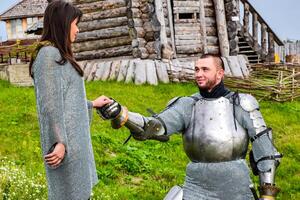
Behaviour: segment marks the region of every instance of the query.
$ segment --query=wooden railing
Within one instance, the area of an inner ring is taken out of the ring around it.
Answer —
[[[21,40],[9,41],[5,42],[5,44],[0,45],[0,63],[5,63],[12,64],[12,61],[15,60],[14,62],[20,62],[25,63],[30,61],[30,54],[32,50],[32,49],[31,45],[38,40],[34,39],[31,39],[29,40]]]
[[[246,0],[238,0],[241,4],[240,9],[242,6],[243,12],[243,21],[240,21],[240,33],[251,46],[253,50],[259,53],[262,59],[272,62],[274,61],[275,53],[275,45],[281,46],[285,45],[283,43],[272,29],[261,16],[251,4]],[[252,15],[251,25],[250,23],[250,14]],[[252,26],[251,31],[250,30],[250,26]],[[258,40],[260,35],[260,41]],[[259,28],[260,25],[260,30]]]

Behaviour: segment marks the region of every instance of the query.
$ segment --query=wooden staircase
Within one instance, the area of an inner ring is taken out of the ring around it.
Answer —
[[[238,22],[238,34],[237,32],[238,40],[238,54],[246,55],[248,57],[249,63],[272,62],[274,62],[275,54],[275,45],[280,46],[284,45],[282,41],[278,37],[272,29],[255,9],[247,0],[240,0],[239,8],[244,9],[239,12],[243,11],[243,16],[239,17],[243,19]],[[253,18],[250,20],[250,16]]]
[[[245,39],[243,36],[239,35],[238,36],[238,40],[239,54],[244,55],[246,55],[250,64],[260,63],[262,61],[259,53],[255,51]]]

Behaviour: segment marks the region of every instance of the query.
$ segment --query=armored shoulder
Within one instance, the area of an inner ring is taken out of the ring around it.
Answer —
[[[186,106],[194,103],[195,102],[195,98],[187,96],[182,96],[184,97],[175,97],[170,100],[167,104],[166,108],[169,108],[175,105],[184,105]]]
[[[240,101],[240,105],[244,111],[251,112],[255,110],[259,109],[259,104],[256,99],[252,95],[248,94],[239,94]]]

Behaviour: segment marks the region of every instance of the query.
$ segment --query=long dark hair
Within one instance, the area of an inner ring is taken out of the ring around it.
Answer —
[[[76,7],[69,3],[62,0],[55,0],[49,3],[45,11],[44,18],[43,34],[40,40],[41,42],[48,41],[52,43],[59,51],[61,55],[61,60],[55,62],[62,65],[69,61],[79,74],[83,77],[83,71],[77,62],[75,61],[71,47],[70,32],[71,24],[77,17],[79,22],[82,16],[82,12]],[[29,67],[29,73],[33,78],[32,70],[32,66],[35,58],[32,57]]]

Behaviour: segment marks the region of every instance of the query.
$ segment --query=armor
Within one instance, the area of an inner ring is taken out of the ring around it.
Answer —
[[[111,121],[112,128],[118,129],[125,125],[130,131],[133,137],[137,140],[144,141],[142,140],[151,139],[156,140],[164,142],[169,140],[169,137],[165,135],[165,129],[162,122],[158,119],[154,117],[151,117],[147,119],[141,115],[137,113],[129,112],[126,107],[122,106],[113,99],[113,103],[105,105],[101,108],[97,109],[97,113],[99,114],[101,118],[106,119],[110,119]]]
[[[161,141],[167,141],[170,134],[177,132],[182,132],[184,148],[185,152],[193,163],[200,163],[191,166],[188,170],[193,176],[200,176],[198,171],[192,171],[197,167],[205,169],[208,166],[215,166],[214,169],[218,172],[226,168],[230,169],[230,166],[236,170],[240,170],[244,167],[247,172],[246,164],[243,164],[249,144],[249,138],[252,143],[252,149],[250,159],[254,174],[260,176],[260,185],[259,190],[262,198],[275,197],[279,190],[275,185],[274,177],[276,168],[279,164],[281,155],[277,151],[272,142],[272,132],[266,125],[260,112],[258,103],[253,96],[246,94],[235,94],[231,93],[224,97],[205,99],[198,95],[194,95],[190,97],[179,98],[179,97],[172,99],[164,110],[160,113],[151,117],[145,117],[137,113],[128,112],[126,108],[120,105],[114,103],[104,109],[103,114],[107,119],[112,119],[112,128],[119,128],[124,125],[130,130],[133,137],[138,140],[154,139]],[[242,182],[238,179],[233,179],[244,185],[248,183],[245,177]],[[248,195],[247,190],[242,193]],[[242,175],[242,170],[237,173]],[[189,184],[194,185],[187,179]],[[205,173],[200,175],[206,177]],[[204,173],[206,170],[199,170]],[[236,98],[238,98],[238,103],[236,103]],[[224,165],[221,169],[218,167]]]
[[[233,112],[232,105],[228,99],[223,97],[213,100],[208,100],[203,98],[198,101],[193,108],[192,118],[189,126],[183,135],[184,147],[186,153],[191,160],[195,162],[218,162],[234,160],[244,158],[247,151],[248,143],[248,137],[246,132],[238,122],[236,131],[233,119]]]
[[[250,139],[252,143],[252,151],[250,151],[250,164],[254,175],[259,175],[260,183],[259,189],[261,196],[275,197],[279,190],[275,185],[275,173],[276,169],[280,162],[282,155],[278,153],[272,142],[272,130],[267,127],[260,112],[258,103],[254,97],[250,95],[246,94],[240,94],[240,105],[242,109],[249,113],[250,121],[248,127],[253,127],[251,132],[249,132]]]

